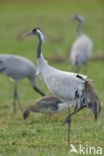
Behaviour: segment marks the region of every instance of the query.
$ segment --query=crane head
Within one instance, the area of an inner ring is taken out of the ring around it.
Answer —
[[[39,27],[37,27],[33,29],[32,32],[29,32],[22,35],[22,37],[24,37],[32,35],[36,35],[42,40],[44,40],[44,35],[42,31]]]
[[[84,17],[79,15],[75,15],[74,18],[76,20],[79,22],[83,23],[84,21]]]
[[[44,35],[42,31],[39,27],[37,27],[32,30],[33,35],[38,35],[39,38],[43,40],[44,40]]]
[[[75,20],[81,23],[85,22],[84,21],[84,17],[79,15],[75,15],[70,17],[70,21]]]

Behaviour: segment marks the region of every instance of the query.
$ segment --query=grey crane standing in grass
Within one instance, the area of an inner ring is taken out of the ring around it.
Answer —
[[[34,64],[29,60],[23,57],[15,55],[9,54],[0,54],[0,73],[4,74],[10,77],[15,81],[15,85],[13,95],[14,100],[13,104],[14,108],[14,113],[16,110],[16,102],[17,100],[21,109],[20,101],[19,103],[19,98],[17,89],[18,85],[18,81],[24,78],[27,78],[30,82],[34,90],[40,94],[40,95],[45,96],[45,94],[37,87],[36,80],[36,68]]]
[[[82,27],[83,21],[84,23],[84,18],[81,16],[75,16],[71,18],[74,19],[78,22],[77,31],[76,29],[77,37],[73,44],[72,43],[72,47],[70,51],[70,59],[72,64],[76,69],[77,73],[81,67],[87,64],[87,63],[89,59],[90,57],[91,59],[92,54],[92,50],[93,46],[92,41],[89,37],[82,33],[81,29]]]
[[[28,116],[29,117],[30,112],[41,113],[45,114],[49,114],[49,117],[51,117],[51,114],[60,112],[64,110],[69,107],[68,104],[62,101],[57,97],[53,96],[46,96],[44,97],[43,97],[39,99],[35,102],[35,104],[27,106],[27,107],[24,112],[23,115],[23,116],[25,120]]]
[[[39,28],[35,28],[31,31],[33,32],[26,33],[22,36],[25,37],[29,35],[36,35],[38,38],[37,57],[37,73],[40,77],[42,81],[47,87],[52,94],[56,96],[64,102],[68,104],[70,108],[72,106],[74,106],[76,108],[76,112],[77,111],[85,107],[88,107],[93,113],[96,121],[100,113],[100,102],[91,83],[87,78],[87,76],[78,74],[75,73],[62,71],[52,67],[53,66],[48,65],[48,62],[44,59],[41,48],[42,48],[42,42],[44,38],[44,35],[41,29]],[[69,118],[70,112],[69,114],[66,118],[66,122],[68,122],[68,145],[70,142],[70,128],[71,118]]]

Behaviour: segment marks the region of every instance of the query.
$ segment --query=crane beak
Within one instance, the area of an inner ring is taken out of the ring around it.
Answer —
[[[28,36],[33,35],[33,33],[31,32],[27,32],[29,33],[24,33],[22,36],[22,38],[24,38]]]
[[[31,32],[27,32],[29,33],[24,33],[19,35],[17,38],[18,41],[21,41],[26,37],[34,34]]]

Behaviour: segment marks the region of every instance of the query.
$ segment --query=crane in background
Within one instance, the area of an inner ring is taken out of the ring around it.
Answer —
[[[92,40],[86,35],[82,33],[82,26],[84,22],[84,18],[81,16],[78,15],[71,18],[75,20],[78,22],[76,31],[77,37],[73,44],[72,45],[70,52],[70,60],[72,65],[76,68],[76,72],[78,72],[81,67],[87,64],[88,60],[90,59],[92,55],[93,45]]]
[[[17,87],[18,87],[18,83],[21,79],[26,78],[29,80],[34,90],[38,93],[43,96],[45,96],[45,93],[41,91],[38,87],[36,83],[36,68],[34,64],[29,60],[23,57],[15,55],[9,54],[0,54],[0,74],[4,74],[8,76],[13,79],[15,84],[13,94],[13,100],[14,98],[13,102],[14,112],[16,112],[16,101],[18,101],[20,108],[21,109],[22,109],[20,104],[19,99]]]

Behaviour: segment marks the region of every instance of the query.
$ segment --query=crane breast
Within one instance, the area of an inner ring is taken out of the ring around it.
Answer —
[[[82,36],[79,36],[73,44],[71,49],[70,56],[71,61],[74,66],[76,64],[76,60],[80,63],[81,63],[85,62],[86,64],[87,59],[91,57],[92,53],[92,46],[93,48],[91,39],[84,35],[80,35]]]

